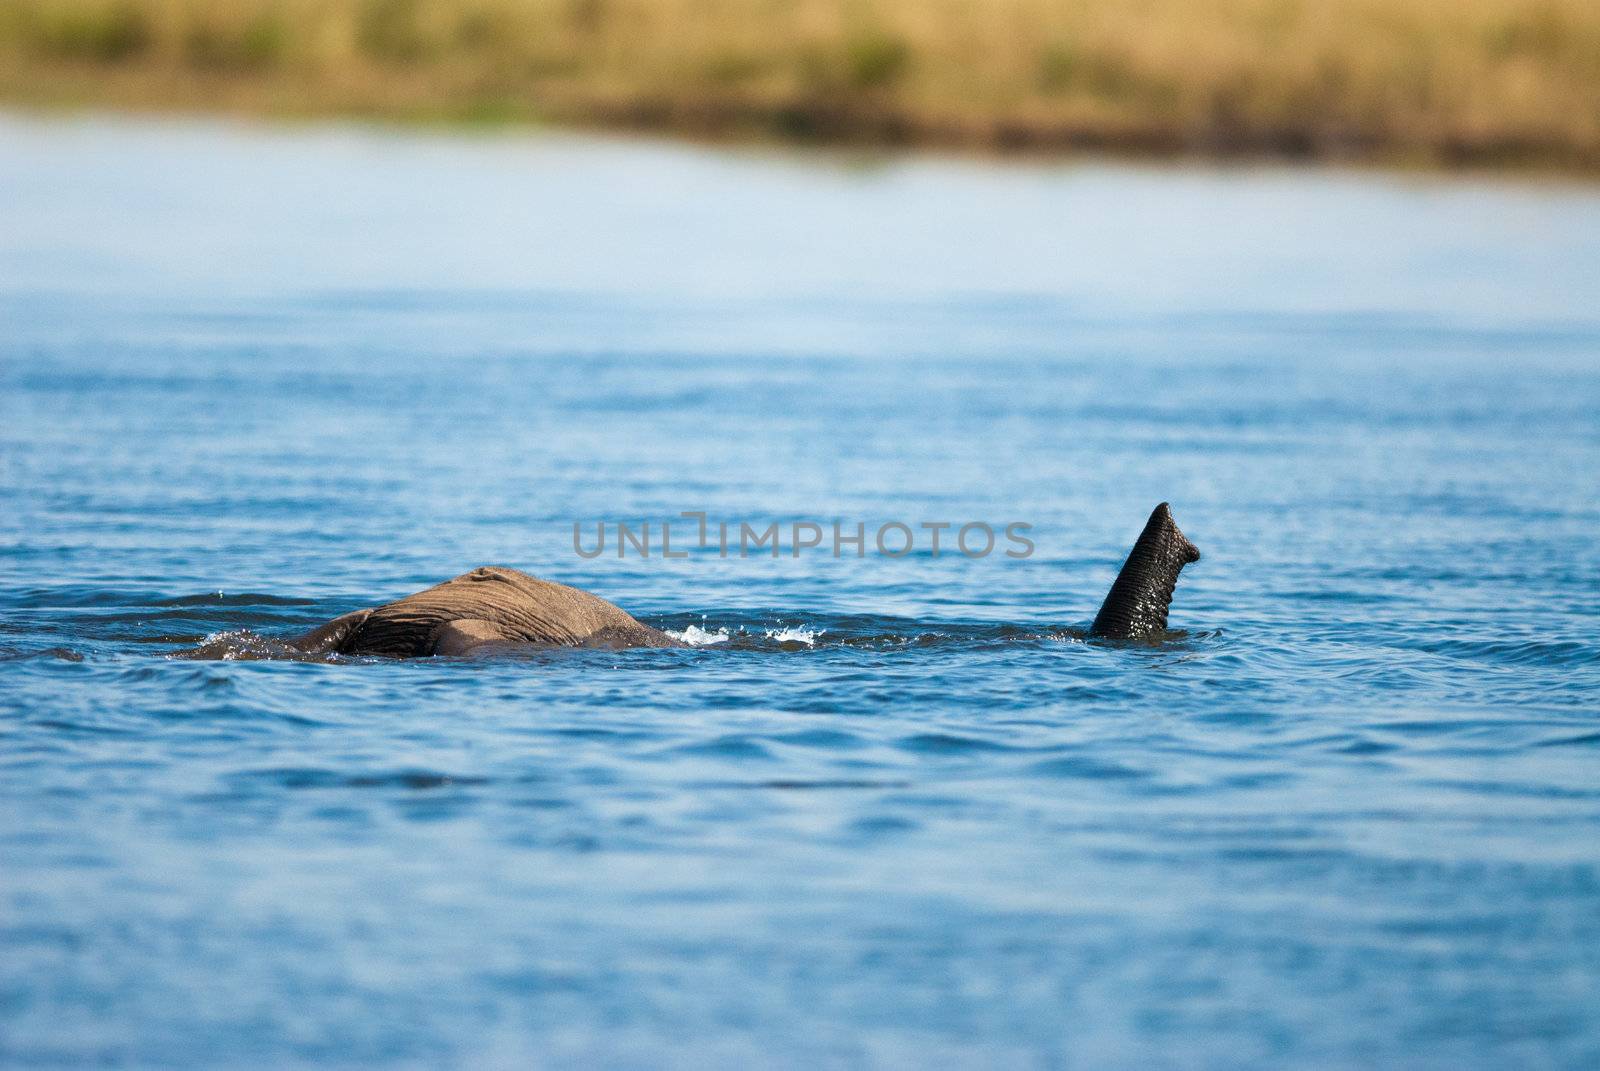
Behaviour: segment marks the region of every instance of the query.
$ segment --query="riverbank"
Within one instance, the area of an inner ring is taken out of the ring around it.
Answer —
[[[721,138],[1048,151],[1088,149],[1159,155],[1242,155],[1454,165],[1536,166],[1600,172],[1600,8],[1584,0],[1342,0],[1328,5],[1289,0],[1149,0],[1136,6],[1105,0],[997,0],[980,6],[947,0],[801,0],[787,4],[702,0],[244,0],[222,6],[191,0],[19,0],[0,11],[0,99],[13,104],[197,110],[272,116],[355,115],[399,120],[593,125]]]

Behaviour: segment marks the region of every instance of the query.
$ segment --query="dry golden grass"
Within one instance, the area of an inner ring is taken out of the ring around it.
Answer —
[[[0,7],[0,94],[13,101],[214,108],[283,114],[354,113],[415,118],[580,121],[721,134],[1042,148],[1084,146],[1163,152],[1246,152],[1467,162],[1532,162],[1600,170],[1600,3],[1595,0],[6,0]]]

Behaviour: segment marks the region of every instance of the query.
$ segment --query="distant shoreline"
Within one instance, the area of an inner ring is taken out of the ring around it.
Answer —
[[[265,106],[199,95],[164,94],[111,99],[80,93],[11,92],[0,82],[0,109],[31,116],[85,114],[287,122],[349,121],[423,129],[596,132],[658,137],[711,145],[951,153],[1030,161],[1086,157],[1156,163],[1294,164],[1456,173],[1542,174],[1579,179],[1600,179],[1600,158],[1570,147],[1520,144],[1452,144],[1428,147],[1380,144],[1319,143],[1303,133],[1271,131],[1229,142],[1160,130],[1109,131],[1065,126],[974,128],[936,123],[925,125],[891,114],[842,117],[832,126],[833,113],[822,113],[800,134],[785,128],[796,119],[793,112],[737,109],[673,112],[671,102],[641,101],[628,104],[514,109],[466,102],[454,108],[436,104],[424,107],[331,106],[317,109]]]
[[[1449,6],[1410,0],[1339,0],[1332,12],[1294,0],[1223,0],[1202,20],[1186,0],[1151,0],[1135,22],[1115,0],[996,0],[976,7],[933,0],[799,0],[775,7],[736,0],[243,0],[227,5],[173,5],[154,0],[19,0],[0,14],[0,103],[25,107],[197,112],[293,119],[336,117],[436,124],[588,127],[729,141],[1053,155],[1080,152],[1160,159],[1245,159],[1600,174],[1600,6],[1585,0],[1464,0]]]

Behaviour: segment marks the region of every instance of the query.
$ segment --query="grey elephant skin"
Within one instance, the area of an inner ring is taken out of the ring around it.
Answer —
[[[582,590],[537,578],[511,568],[484,566],[394,602],[347,614],[289,641],[290,646],[306,655],[366,655],[402,658],[490,653],[528,647],[667,648],[687,646],[661,631],[644,624],[614,604]],[[1088,633],[1093,638],[1150,642],[1165,636],[1170,604],[1180,570],[1201,557],[1198,550],[1177,527],[1167,502],[1157,506],[1123,565]]]
[[[1168,502],[1156,507],[1122,567],[1090,629],[1090,636],[1112,639],[1143,640],[1158,638],[1166,632],[1170,605],[1179,574],[1184,566],[1201,560],[1200,551],[1183,534],[1174,521]]]
[[[685,646],[664,633],[642,623],[614,604],[582,590],[533,577],[512,568],[484,566],[384,606],[350,613],[289,642],[302,653],[414,657],[476,653],[496,647],[539,646],[620,648]]]

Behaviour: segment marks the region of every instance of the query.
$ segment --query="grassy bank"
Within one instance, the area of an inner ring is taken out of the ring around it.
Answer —
[[[6,0],[0,7],[0,98],[20,103],[196,108],[283,115],[356,114],[404,118],[581,122],[718,135],[1019,148],[1093,147],[1164,153],[1258,153],[1450,163],[1527,163],[1600,171],[1600,4],[1593,0]]]

